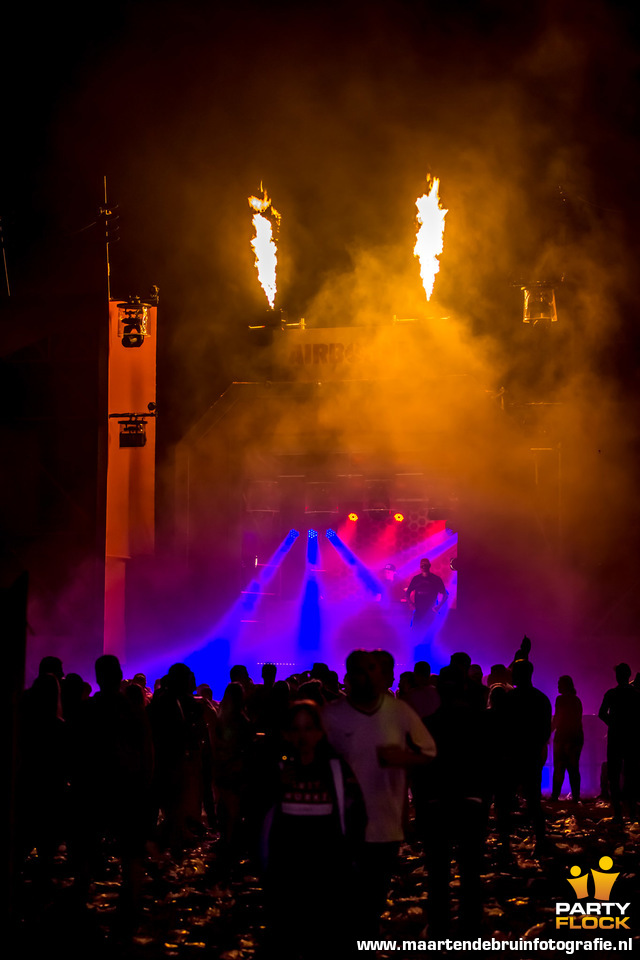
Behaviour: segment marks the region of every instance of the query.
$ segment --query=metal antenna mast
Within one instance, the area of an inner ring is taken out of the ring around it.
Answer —
[[[2,218],[0,215],[0,247],[2,250],[2,255],[5,279],[7,294],[8,296],[12,296],[11,295],[8,272],[7,262],[3,231],[2,224]]]
[[[105,234],[106,265],[107,277],[107,287],[108,301],[111,301],[110,278],[109,240],[109,232],[108,217],[111,211],[109,211],[107,193],[107,176],[105,175],[103,179],[104,185],[104,208]]]

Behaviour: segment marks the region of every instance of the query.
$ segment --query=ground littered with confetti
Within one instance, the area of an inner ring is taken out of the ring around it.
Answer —
[[[260,882],[249,860],[243,860],[231,870],[224,869],[218,853],[219,839],[213,831],[205,830],[180,859],[155,852],[146,862],[142,912],[133,923],[123,923],[118,908],[120,861],[107,850],[101,874],[95,877],[87,903],[77,904],[65,849],[60,849],[52,882],[38,884],[35,854],[28,858],[22,875],[12,934],[19,949],[13,956],[35,956],[36,952],[58,950],[65,957],[99,958],[116,956],[125,960],[159,960],[165,958],[209,960],[258,960],[264,920]],[[505,860],[491,820],[483,869],[484,911],[482,937],[505,940],[568,939],[571,935],[555,930],[555,902],[575,900],[567,884],[572,865],[596,866],[602,856],[611,856],[619,876],[616,898],[630,902],[633,955],[640,955],[640,907],[638,871],[640,863],[640,824],[626,820],[621,824],[614,823],[609,804],[598,799],[576,804],[569,801],[545,804],[548,844],[543,854],[536,854],[534,841],[524,815],[515,816],[511,847],[512,861]],[[429,937],[425,927],[426,879],[420,843],[412,841],[410,823],[407,842],[403,844],[381,925],[381,939],[401,941]],[[460,881],[455,861],[451,869],[453,920],[451,938],[456,938],[456,896]],[[545,957],[566,956],[565,951],[550,950],[537,954]],[[400,958],[404,953],[381,950],[377,956]],[[589,950],[588,957],[612,954]],[[509,949],[500,952],[513,958],[517,954]],[[465,956],[459,950],[451,956]]]

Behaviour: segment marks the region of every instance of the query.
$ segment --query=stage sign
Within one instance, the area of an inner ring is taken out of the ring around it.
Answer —
[[[285,329],[274,334],[273,348],[283,379],[319,381],[332,380],[381,380],[415,376],[416,363],[424,374],[430,370],[439,374],[453,371],[442,370],[443,364],[435,360],[433,332],[429,324],[415,323],[372,327]]]

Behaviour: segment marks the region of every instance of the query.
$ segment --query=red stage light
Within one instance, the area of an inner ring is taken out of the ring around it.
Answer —
[[[404,515],[400,513],[396,513],[394,516],[395,521],[398,522],[402,522],[404,519]]]
[[[358,520],[358,515],[353,512],[348,515],[348,519],[353,522],[354,522]]]

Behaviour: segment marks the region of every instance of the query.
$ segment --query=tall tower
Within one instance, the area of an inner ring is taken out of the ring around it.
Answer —
[[[156,355],[157,306],[135,298],[127,302],[109,301],[108,417],[109,421],[107,479],[105,571],[104,652],[117,655],[123,664],[126,660],[126,615],[128,566],[132,559],[153,555],[154,549]]]

